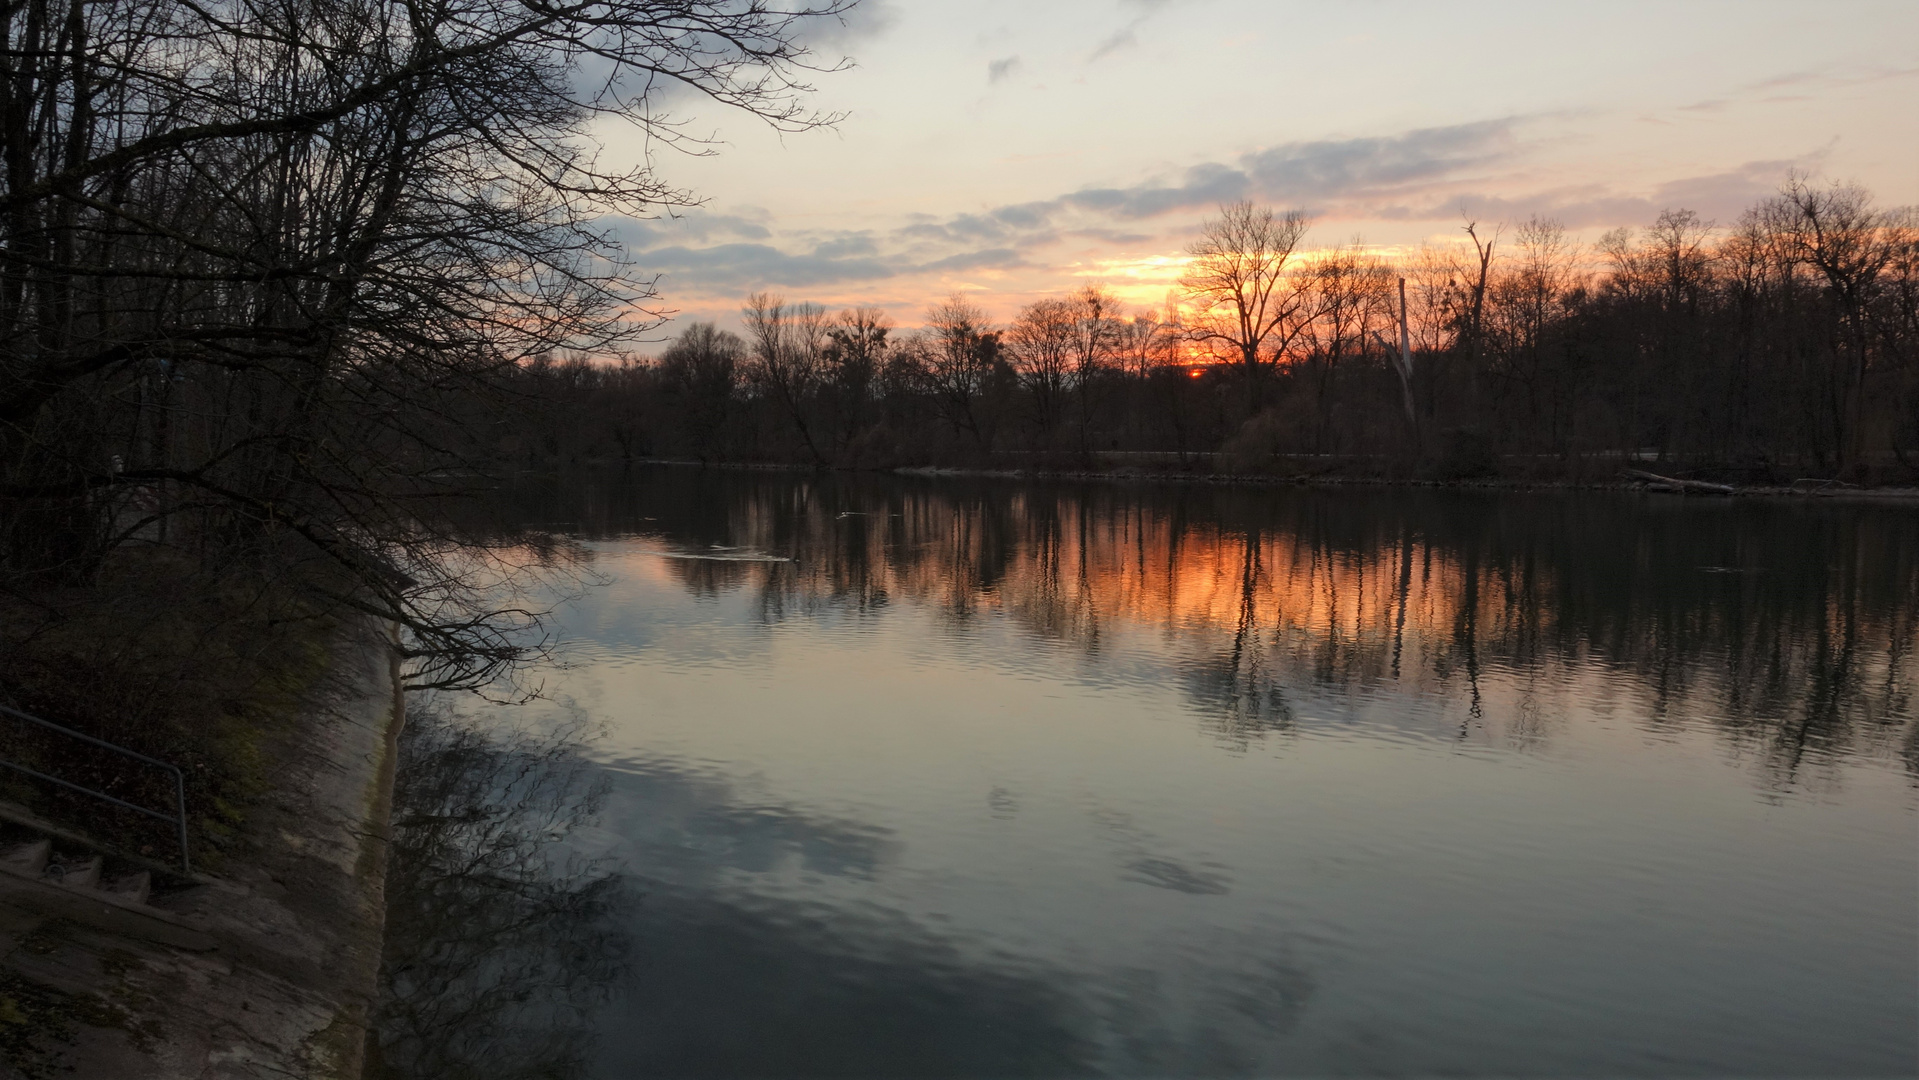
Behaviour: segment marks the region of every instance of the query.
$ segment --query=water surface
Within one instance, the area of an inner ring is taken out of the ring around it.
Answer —
[[[653,470],[542,485],[522,493],[512,512],[585,539],[604,582],[562,611],[568,666],[545,673],[548,692],[605,729],[590,751],[608,789],[586,849],[620,863],[634,899],[618,916],[632,952],[615,996],[593,1012],[585,1076],[785,1075],[1894,1075],[1914,1072],[1919,1028],[1919,794],[1914,712],[1919,516],[1909,507],[1584,494],[1547,495],[1050,484]]]

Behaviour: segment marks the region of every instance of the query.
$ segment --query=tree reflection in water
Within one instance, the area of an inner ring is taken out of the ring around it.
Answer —
[[[606,820],[647,896],[631,914],[634,973],[601,1017],[595,1076],[1568,1074],[1576,1072],[1865,1075],[1911,1059],[1909,777],[1919,743],[1919,519],[1908,506],[1595,494],[1263,489],[640,469],[528,483],[492,509],[527,522],[569,522],[616,583],[572,622],[593,651],[578,689],[622,726]]]
[[[766,552],[792,562],[675,561],[670,568],[695,595],[752,589],[767,622],[828,610],[864,612],[901,603],[930,608],[958,630],[1003,614],[1035,638],[1102,655],[1128,627],[1151,631],[1218,741],[1230,749],[1300,729],[1306,699],[1401,693],[1436,712],[1420,724],[1519,749],[1546,745],[1583,702],[1622,701],[1650,728],[1693,716],[1712,726],[1776,788],[1829,784],[1832,764],[1849,755],[1902,755],[1919,772],[1919,730],[1908,721],[1919,665],[1910,644],[1919,638],[1919,519],[1907,505],[1771,499],[1707,500],[1617,494],[1336,490],[766,474],[649,469],[528,485],[498,507],[518,520],[569,520],[585,540],[645,534],[669,548]]]
[[[628,948],[620,916],[626,898],[620,879],[600,860],[579,856],[567,843],[570,834],[596,818],[606,784],[580,754],[584,731],[578,723],[544,731],[504,730],[432,702],[410,715],[401,742],[387,883],[387,930],[376,1046],[370,1046],[368,1076],[392,1080],[557,1080],[584,1075],[591,1039],[587,1017],[624,972]]]

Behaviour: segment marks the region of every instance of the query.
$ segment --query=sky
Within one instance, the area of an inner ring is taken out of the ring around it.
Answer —
[[[1882,207],[1919,203],[1919,2],[1434,2],[1260,3],[1235,0],[1063,0],[953,3],[866,0],[843,22],[819,28],[810,44],[825,60],[848,56],[850,68],[817,75],[810,104],[844,117],[831,128],[782,135],[753,117],[688,98],[667,105],[716,151],[706,157],[654,150],[658,174],[703,200],[695,209],[616,225],[636,268],[659,275],[657,306],[675,313],[655,338],[702,318],[737,328],[741,299],[761,289],[794,301],[882,306],[902,328],[921,324],[927,304],[959,291],[1002,321],[1033,300],[1099,282],[1141,309],[1163,307],[1176,285],[1182,253],[1222,201],[1241,199],[1313,215],[1306,248],[1357,241],[1390,254],[1426,243],[1459,243],[1465,222],[1506,229],[1534,214],[1555,217],[1586,240],[1611,227],[1645,227],[1665,208],[1688,208],[1725,227],[1793,172],[1865,185]],[[638,161],[646,149],[628,130],[601,132],[611,158]]]

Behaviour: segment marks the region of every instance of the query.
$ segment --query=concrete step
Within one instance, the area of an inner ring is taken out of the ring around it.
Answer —
[[[62,919],[98,930],[195,951],[214,949],[218,944],[199,921],[103,889],[70,887],[52,875],[26,876],[0,870],[0,940],[8,936],[7,919],[13,916]]]
[[[145,859],[115,854],[113,876],[102,878],[108,857],[75,842],[63,833],[0,844],[0,953],[10,950],[9,941],[24,932],[11,924],[25,918],[28,927],[48,918],[64,919],[103,931],[195,951],[217,948],[217,943],[196,919],[151,906],[154,872],[137,868]],[[162,879],[177,884],[179,875],[162,869]],[[13,1075],[0,1063],[0,1077]],[[56,854],[52,846],[56,839],[62,845]]]
[[[49,838],[63,850],[74,849],[104,853],[116,866],[124,864],[129,869],[144,869],[152,872],[156,881],[171,883],[199,882],[206,883],[215,879],[196,873],[182,873],[177,864],[163,857],[155,858],[120,849],[100,838],[48,821],[16,803],[0,800],[0,827],[19,826],[39,837]]]
[[[42,838],[34,841],[13,846],[0,855],[0,864],[15,872],[30,876],[39,876],[44,872],[51,849],[50,839]]]
[[[145,870],[117,877],[100,885],[103,891],[128,902],[143,905],[147,903],[151,890],[151,874]]]
[[[93,888],[98,885],[103,864],[102,856],[92,856],[68,860],[48,866],[44,876],[58,884],[76,888]]]

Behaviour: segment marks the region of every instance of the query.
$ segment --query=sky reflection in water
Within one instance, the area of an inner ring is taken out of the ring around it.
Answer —
[[[588,538],[607,582],[564,611],[571,663],[547,685],[608,728],[596,752],[611,784],[592,849],[621,859],[633,891],[631,983],[598,1017],[595,1075],[1258,1075],[1288,1073],[1879,1074],[1910,1071],[1916,1051],[1914,637],[1919,528],[1910,509],[1604,496],[1460,495],[826,478],[657,469],[530,490],[515,512]]]

